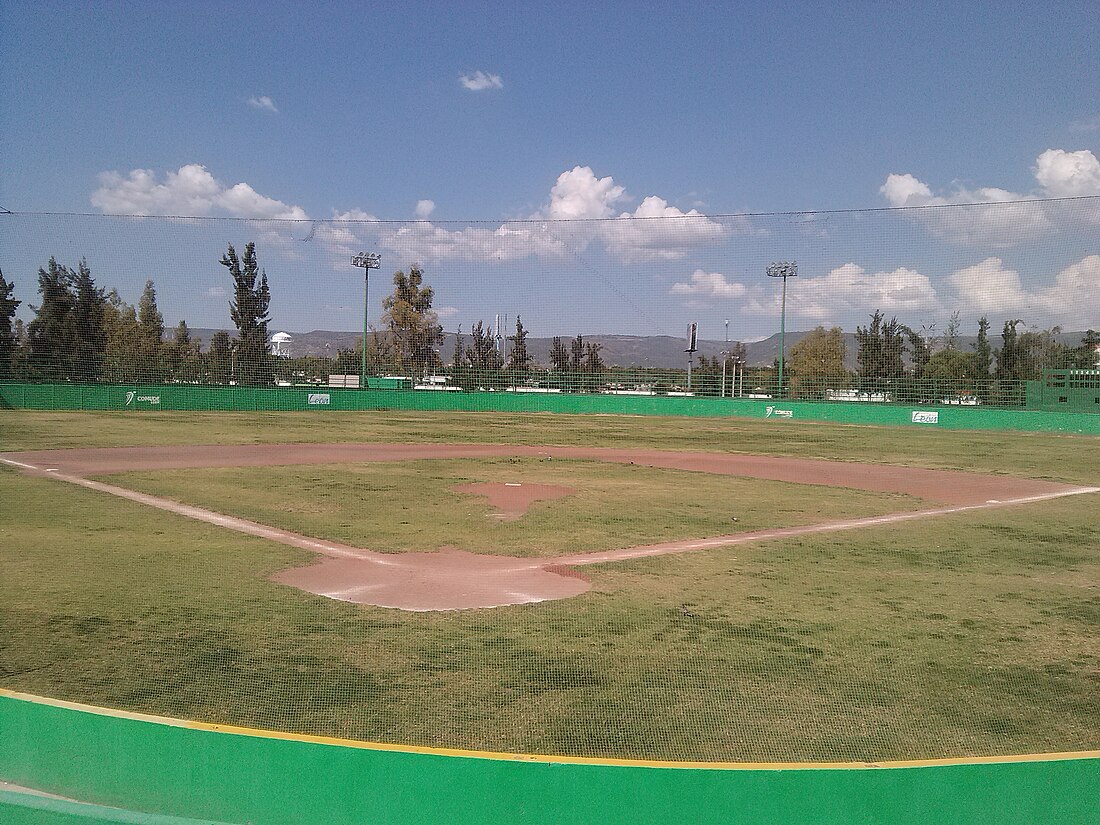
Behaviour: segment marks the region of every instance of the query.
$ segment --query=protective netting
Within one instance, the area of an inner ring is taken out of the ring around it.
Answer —
[[[304,733],[415,745],[657,759],[870,761],[1089,749],[1099,746],[1096,491],[1095,437],[858,427],[738,418],[744,402],[821,402],[821,410],[904,406],[977,416],[998,408],[1052,415],[1100,412],[1099,197],[1060,200],[826,213],[482,222],[295,221],[25,214],[0,214],[0,687],[112,707]],[[569,400],[643,398],[677,418],[503,413],[518,396],[548,398],[542,409],[587,409]],[[69,390],[105,387],[121,412],[66,412]],[[334,398],[370,393],[369,412],[339,412]],[[466,411],[423,412],[427,396]],[[283,412],[279,398],[301,398],[301,412]]]

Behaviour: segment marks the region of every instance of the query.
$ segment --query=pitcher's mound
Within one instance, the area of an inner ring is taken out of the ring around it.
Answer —
[[[450,489],[456,492],[486,497],[493,508],[497,510],[495,517],[505,521],[517,520],[526,513],[531,504],[537,501],[560,499],[574,492],[574,488],[554,485],[510,482],[480,482],[454,486]]]

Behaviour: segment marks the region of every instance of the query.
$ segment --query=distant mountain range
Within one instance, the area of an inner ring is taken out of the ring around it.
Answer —
[[[665,368],[683,368],[687,363],[684,338],[664,336],[586,335],[583,340],[601,344],[601,357],[607,365]],[[286,331],[291,335],[290,350],[292,356],[298,357],[310,355],[334,357],[340,349],[353,349],[362,333],[320,330],[300,333]],[[746,343],[746,356],[749,366],[767,367],[775,362],[779,351],[779,335],[775,334],[761,341]],[[538,364],[548,365],[552,338],[527,337],[528,350]],[[702,354],[709,358],[718,356],[728,347],[724,341],[698,340],[696,358]],[[857,342],[854,333],[844,333],[846,348],[845,365],[853,371],[856,367]],[[446,332],[440,354],[446,364],[453,360],[456,335]],[[1080,345],[1084,331],[1062,333],[1054,337],[1057,341],[1072,346]],[[786,346],[788,357],[791,347],[807,335],[809,331],[791,331],[786,333]],[[191,329],[192,336],[201,338],[204,350],[217,329]],[[959,336],[959,346],[964,351],[972,350],[976,342],[976,336]],[[990,338],[995,349],[1000,342],[998,334]],[[470,342],[469,335],[463,335],[466,345]],[[569,338],[563,335],[563,341],[568,344]],[[284,330],[271,328],[272,333]],[[236,331],[228,331],[233,338]]]

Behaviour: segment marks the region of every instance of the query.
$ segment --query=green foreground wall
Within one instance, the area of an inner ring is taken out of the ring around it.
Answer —
[[[1100,822],[1100,756],[1088,755],[1060,759],[903,767],[707,769],[555,762],[551,757],[493,758],[388,750],[190,727],[170,720],[152,721],[0,694],[0,779],[84,802],[83,806],[0,792],[0,822],[173,822],[173,816],[202,822],[275,823],[600,823],[799,823],[803,825],[866,823],[1044,823],[1052,825]],[[132,812],[112,816],[102,805]]]
[[[758,418],[780,422],[793,420],[960,429],[1100,434],[1100,414],[969,407],[932,406],[920,407],[852,402],[810,402],[763,399],[498,392],[466,392],[289,387],[269,388],[209,387],[178,385],[97,385],[4,383],[0,385],[0,408],[56,410],[228,410],[232,411],[417,410],[535,412]]]

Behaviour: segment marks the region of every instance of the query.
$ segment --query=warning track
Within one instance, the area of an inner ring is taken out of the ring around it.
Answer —
[[[314,565],[277,572],[272,580],[332,599],[415,611],[448,610],[532,603],[575,596],[589,589],[589,580],[574,567],[829,532],[859,529],[962,512],[1043,501],[1070,495],[1100,492],[1099,488],[1012,477],[886,465],[736,454],[608,448],[518,446],[475,444],[279,444],[266,445],[105,448],[2,453],[0,461],[32,474],[43,475],[246,534],[287,544],[319,554]],[[924,510],[624,548],[608,551],[539,559],[490,556],[445,548],[435,553],[383,553],[310,537],[86,478],[140,470],[376,462],[518,456],[590,460],[912,495],[936,505]]]

